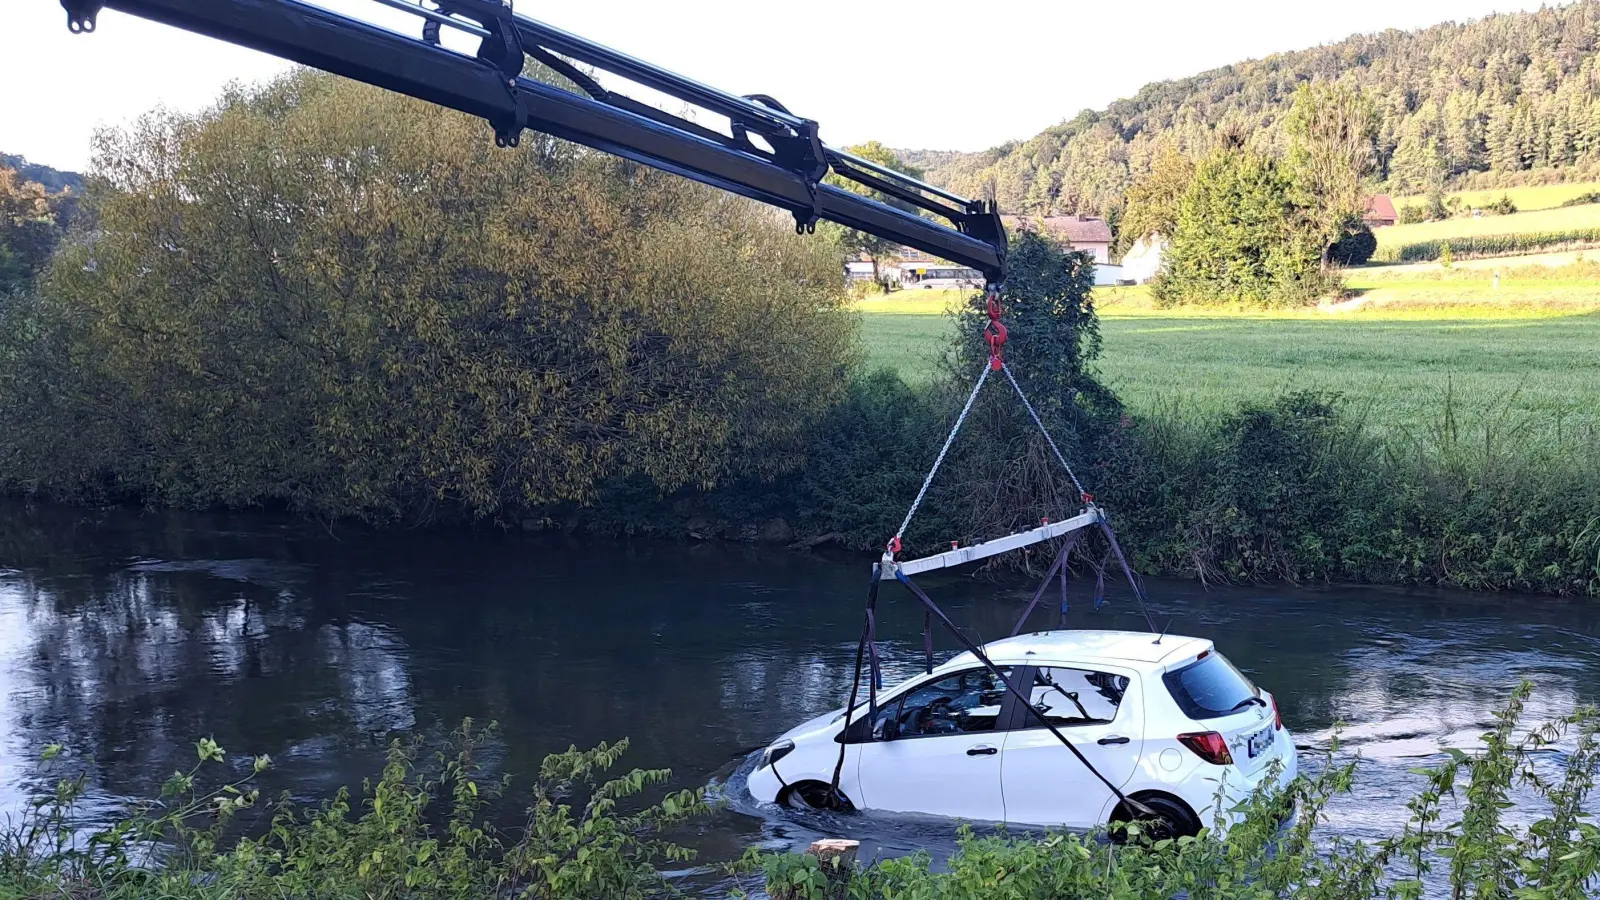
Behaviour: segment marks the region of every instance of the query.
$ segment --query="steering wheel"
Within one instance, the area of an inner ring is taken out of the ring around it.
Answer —
[[[915,712],[912,723],[914,733],[922,735],[950,734],[959,730],[952,716],[954,701],[949,697],[939,697]]]

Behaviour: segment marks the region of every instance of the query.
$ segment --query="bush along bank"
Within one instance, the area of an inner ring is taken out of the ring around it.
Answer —
[[[550,755],[541,766],[526,827],[512,834],[485,822],[488,803],[509,781],[487,774],[480,761],[485,740],[468,722],[451,751],[424,766],[416,745],[395,744],[383,771],[356,796],[345,790],[313,809],[282,799],[258,836],[239,836],[241,816],[261,801],[252,776],[271,764],[265,756],[233,761],[212,741],[197,743],[197,767],[169,778],[158,801],[140,803],[110,825],[95,824],[84,813],[85,779],[64,777],[0,832],[0,898],[70,897],[88,900],[158,897],[185,900],[261,897],[440,900],[511,896],[539,900],[640,900],[677,894],[658,867],[690,858],[691,853],[661,838],[662,832],[712,811],[704,792],[676,792],[651,805],[638,795],[669,777],[659,770],[610,776],[627,743]],[[1520,720],[1532,687],[1520,685],[1473,756],[1456,750],[1434,768],[1416,770],[1423,779],[1405,826],[1384,839],[1354,840],[1324,833],[1325,812],[1359,777],[1355,765],[1328,753],[1315,777],[1302,777],[1281,791],[1257,793],[1233,810],[1241,817],[1222,841],[1212,829],[1176,841],[1142,833],[1136,822],[1109,843],[1101,833],[976,837],[968,830],[942,872],[934,872],[927,854],[878,862],[866,868],[823,866],[814,857],[754,851],[728,867],[734,898],[764,893],[778,900],[1051,900],[1070,896],[1127,900],[1182,896],[1197,900],[1414,900],[1447,884],[1451,896],[1581,900],[1600,887],[1600,832],[1586,812],[1600,766],[1599,718],[1588,708],[1529,731]],[[1514,790],[1533,794],[1544,809],[1542,818],[1523,829],[1505,821]],[[46,765],[62,766],[69,759],[55,746]],[[1537,757],[1557,761],[1554,772],[1534,767]]]
[[[1466,417],[1452,396],[1441,397],[1435,424],[1421,434],[1387,430],[1335,396],[1301,392],[1205,421],[1168,413],[1132,415],[1094,379],[1088,368],[1100,347],[1082,261],[1066,257],[1023,236],[1013,253],[1016,272],[1052,272],[1048,277],[1015,277],[1008,287],[1006,319],[1014,325],[1006,357],[1088,489],[1105,509],[1141,572],[1225,582],[1356,582],[1600,596],[1600,432],[1569,429],[1534,442],[1503,416]],[[980,297],[960,315],[945,377],[925,390],[912,390],[891,370],[856,378],[843,400],[812,426],[808,465],[776,480],[732,480],[709,492],[679,492],[663,498],[640,481],[614,485],[601,504],[545,511],[533,521],[602,531],[833,543],[855,550],[874,550],[895,531],[983,361]],[[987,539],[1077,510],[1080,498],[1004,384],[985,389],[907,537],[910,553]]]
[[[1408,435],[1382,433],[1336,396],[1299,393],[1204,422],[1166,414],[1120,417],[1080,447],[1078,474],[1109,516],[1133,562],[1144,573],[1226,583],[1345,582],[1600,596],[1600,434],[1568,434],[1560,444],[1529,446],[1508,435],[1499,444],[1492,423],[1454,434]],[[817,464],[777,482],[743,481],[706,493],[678,493],[664,499],[644,485],[618,487],[608,501],[592,508],[551,510],[532,523],[605,532],[750,540],[873,551],[895,530],[962,397],[914,392],[890,372],[879,372],[853,383],[846,401],[819,426]],[[1021,431],[1005,442],[957,445],[907,536],[909,553],[997,537],[1021,524],[1070,510],[1074,499],[1042,447]],[[1021,486],[1031,481],[1049,486],[1038,495]]]

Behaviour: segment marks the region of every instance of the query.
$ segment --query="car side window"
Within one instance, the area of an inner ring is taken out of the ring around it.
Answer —
[[[1031,705],[1040,715],[1025,712],[1017,728],[1042,728],[1040,718],[1057,727],[1108,724],[1114,720],[1130,683],[1127,676],[1096,671],[1061,667],[1041,667],[1034,670],[1029,696]]]
[[[995,731],[1007,691],[1004,682],[987,668],[978,668],[954,674],[914,688],[878,710],[871,729],[872,740],[891,740]],[[1001,666],[1000,671],[1009,679],[1012,670]]]

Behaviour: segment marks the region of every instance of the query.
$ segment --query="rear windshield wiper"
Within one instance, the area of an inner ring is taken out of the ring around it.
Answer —
[[[1268,706],[1267,702],[1259,696],[1253,696],[1245,699],[1236,704],[1228,711],[1229,713],[1236,712],[1253,703],[1258,704],[1264,708]]]

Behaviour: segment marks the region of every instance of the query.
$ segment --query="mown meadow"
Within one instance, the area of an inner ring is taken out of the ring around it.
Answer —
[[[1496,291],[1489,277],[1430,278],[1428,272],[1390,273],[1352,276],[1367,303],[1342,313],[1307,309],[1263,311],[1154,308],[1139,289],[1102,289],[1096,293],[1104,351],[1096,365],[1106,384],[1135,410],[1208,418],[1245,402],[1264,402],[1289,391],[1337,393],[1378,430],[1402,433],[1424,432],[1475,421],[1496,428],[1508,439],[1591,437],[1600,424],[1600,288],[1587,278],[1503,280]],[[943,311],[954,298],[929,292],[905,293],[860,302],[863,340],[873,363],[895,368],[910,380],[924,382],[934,377],[953,324]]]
[[[1510,199],[1519,211],[1528,212],[1557,208],[1581,198],[1600,191],[1600,182],[1573,181],[1565,183],[1511,187],[1500,189],[1466,190],[1451,192],[1444,196],[1447,202],[1455,198],[1463,208],[1482,208],[1494,203],[1504,197]],[[1397,210],[1406,206],[1425,204],[1427,197],[1422,195],[1413,195],[1392,198]]]

